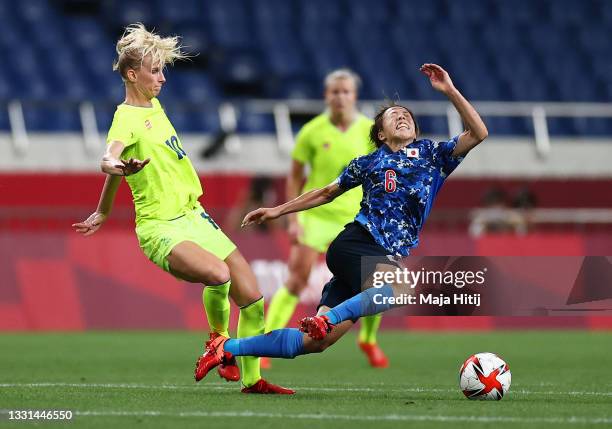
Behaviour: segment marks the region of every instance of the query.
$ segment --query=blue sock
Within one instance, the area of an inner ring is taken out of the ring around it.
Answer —
[[[298,355],[307,354],[304,350],[303,339],[304,334],[297,329],[289,328],[275,330],[263,335],[227,340],[224,345],[224,350],[231,353],[235,356],[252,356],[282,358],[287,358],[291,359]]]
[[[389,285],[384,285],[380,288],[370,288],[336,306],[323,315],[327,316],[332,324],[337,324],[347,320],[355,321],[361,317],[377,314],[388,310],[391,306],[385,298],[393,297],[393,288]]]

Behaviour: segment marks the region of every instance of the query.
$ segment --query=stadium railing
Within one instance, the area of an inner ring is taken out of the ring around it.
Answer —
[[[589,118],[612,119],[612,103],[569,103],[547,102],[474,102],[475,107],[483,117],[523,118],[529,120],[533,126],[533,135],[537,153],[544,158],[551,152],[551,142],[548,123],[550,118]],[[272,115],[274,123],[274,131],[280,149],[284,152],[290,152],[293,142],[292,115],[316,115],[326,108],[321,100],[256,100],[230,101],[213,106],[205,106],[187,103],[182,103],[186,110],[201,111],[206,108],[208,112],[214,111],[218,118],[220,130],[233,135],[237,131],[239,111],[243,109],[259,114]],[[449,102],[405,100],[401,103],[408,104],[417,116],[445,118],[448,135],[456,135],[462,131],[461,119]],[[97,152],[99,148],[99,126],[96,109],[97,104],[90,101],[69,104],[77,110],[84,144],[89,153]],[[11,100],[6,105],[8,113],[8,125],[14,150],[21,155],[26,155],[29,147],[28,128],[24,115],[22,100]],[[384,102],[380,100],[368,100],[360,102],[361,109],[367,116],[373,116],[375,112]],[[234,139],[231,144],[239,145],[239,139]],[[61,108],[66,109],[67,105],[63,103]]]

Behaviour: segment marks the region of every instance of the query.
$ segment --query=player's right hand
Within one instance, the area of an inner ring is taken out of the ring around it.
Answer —
[[[84,235],[85,236],[91,235],[97,231],[105,221],[107,219],[107,215],[99,212],[93,212],[85,221],[73,224],[72,225],[75,229],[75,231]]]
[[[123,176],[131,175],[136,173],[143,169],[150,161],[150,158],[148,158],[143,161],[136,159],[131,158],[128,160],[121,159],[120,162],[115,164],[114,167],[120,171]]]
[[[248,226],[255,223],[260,224],[268,220],[277,218],[280,214],[278,212],[277,208],[260,208],[255,210],[248,213],[243,220],[241,226],[242,227]]]

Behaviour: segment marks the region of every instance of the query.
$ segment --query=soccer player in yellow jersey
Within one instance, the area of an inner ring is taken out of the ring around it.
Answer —
[[[375,148],[368,136],[373,122],[355,109],[360,78],[349,69],[339,69],[328,74],[324,80],[327,110],[304,125],[298,134],[292,156],[292,166],[287,181],[287,199],[291,200],[303,193],[326,186],[339,176],[352,159],[372,152]],[[319,255],[326,252],[329,245],[347,223],[351,223],[359,210],[362,197],[361,187],[357,187],[343,194],[331,203],[307,211],[289,215],[289,233],[292,243],[288,264],[289,274],[286,284],[277,291],[268,308],[266,319],[266,332],[284,328],[293,314],[301,293],[307,285],[311,270]],[[388,360],[376,342],[376,334],[382,315],[361,318],[359,345],[373,367],[388,367]],[[268,358],[264,358],[261,363],[264,368],[270,366]],[[307,165],[311,169],[306,178],[304,173]]]
[[[125,84],[125,101],[117,107],[107,139],[107,149],[101,163],[101,169],[107,176],[97,209],[87,220],[73,225],[78,232],[87,236],[96,232],[109,216],[117,189],[124,175],[132,192],[136,215],[136,233],[142,250],[151,261],[177,278],[193,283],[204,284],[203,301],[211,332],[206,348],[219,335],[227,336],[230,306],[228,296],[240,307],[238,337],[264,334],[264,303],[252,270],[235,246],[202,207],[198,200],[202,193],[200,181],[177,134],[156,97],[165,82],[163,70],[166,64],[185,57],[180,48],[177,37],[164,38],[146,30],[142,24],[128,26],[116,46],[118,57],[114,67],[120,74]],[[271,393],[290,394],[295,392],[267,382],[260,376],[259,360],[255,358],[242,359],[242,391],[246,393]],[[234,357],[219,366],[219,374],[229,381],[239,381],[240,373]],[[196,373],[196,382],[201,379]]]

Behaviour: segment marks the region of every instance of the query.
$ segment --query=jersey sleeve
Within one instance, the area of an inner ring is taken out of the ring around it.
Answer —
[[[137,139],[134,132],[130,125],[131,121],[124,119],[118,110],[113,117],[113,121],[107,135],[107,145],[114,141],[119,141],[123,143],[127,147],[136,143]]]
[[[462,156],[453,156],[452,154],[458,142],[459,136],[456,136],[449,140],[441,142],[431,142],[431,152],[433,159],[433,164],[440,168],[442,173],[447,176],[451,174],[458,165],[463,161],[464,157]]]
[[[366,157],[360,157],[352,160],[349,164],[341,174],[336,180],[340,188],[344,190],[348,190],[356,187],[362,184],[365,176],[365,165]]]
[[[291,158],[304,164],[311,164],[313,153],[312,147],[310,143],[309,134],[307,130],[302,129],[297,135],[296,139],[296,143],[293,149],[292,153]]]

